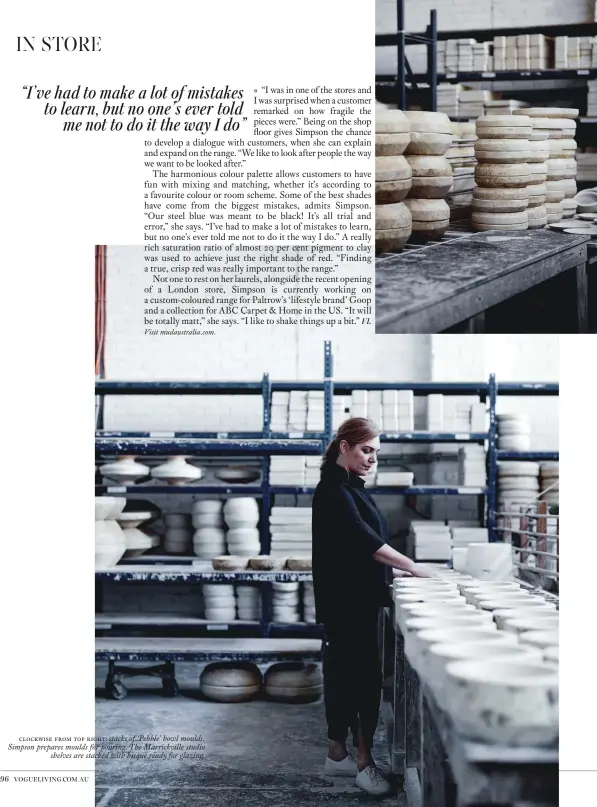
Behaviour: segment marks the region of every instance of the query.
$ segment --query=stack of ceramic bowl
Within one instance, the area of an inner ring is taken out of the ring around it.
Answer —
[[[547,207],[548,223],[556,223],[562,219],[574,216],[578,204],[574,199],[577,189],[575,180],[577,172],[576,158],[577,144],[575,140],[576,126],[575,118],[579,115],[579,109],[567,109],[555,108],[526,108],[520,112],[531,118],[535,132],[545,132],[548,136],[547,144],[549,153],[547,163]],[[520,114],[515,110],[514,115]]]
[[[453,186],[452,168],[445,155],[452,144],[452,126],[447,114],[435,112],[408,111],[406,114],[410,121],[411,129],[410,142],[406,150],[406,156],[412,171],[412,187],[405,203],[411,212],[413,236],[418,240],[437,240],[442,238],[449,226],[450,210],[444,199]]]
[[[171,457],[165,462],[151,469],[151,475],[153,478],[170,485],[177,486],[186,485],[199,480],[202,476],[202,470],[186,461],[190,458],[180,455]]]
[[[492,230],[516,231],[528,229],[528,186],[533,182],[529,162],[531,151],[529,137],[532,132],[530,118],[516,117],[508,115],[484,115],[476,121],[477,140],[475,144],[475,154],[478,162],[475,171],[475,176],[478,187],[473,194],[472,228],[477,231]]]
[[[529,136],[530,155],[528,160],[531,182],[528,187],[528,205],[527,212],[529,223],[529,229],[537,229],[544,228],[547,224],[547,210],[545,206],[547,199],[547,162],[549,158],[548,141],[549,134],[546,130],[535,127],[536,118],[531,118],[532,132]]]
[[[192,544],[193,531],[191,525],[191,516],[184,514],[165,514],[162,518],[166,527],[163,547],[166,552],[176,554],[185,554],[189,552]]]
[[[213,584],[203,584],[203,597],[205,614],[205,618],[210,621],[227,623],[236,620],[236,604],[233,584],[223,584],[215,583]]]
[[[256,499],[247,497],[228,499],[223,509],[224,518],[229,528],[226,538],[228,550],[231,555],[242,557],[248,557],[259,554],[260,548],[259,532],[257,528],[259,520],[259,509]]]
[[[152,519],[153,515],[151,511],[130,511],[128,512],[122,512],[116,519],[124,534],[126,546],[125,557],[138,557],[156,545],[159,545],[159,536],[151,536],[139,529],[140,525]]]
[[[401,110],[391,110],[376,103],[375,138],[376,168],[376,252],[394,252],[402,249],[410,237],[412,229],[412,219],[408,210],[402,201],[410,188],[411,172],[403,154],[410,141],[410,122]]]
[[[273,607],[272,616],[274,622],[285,623],[295,623],[300,621],[299,612],[299,582],[273,582]]]
[[[280,662],[270,666],[267,670],[264,677],[265,691],[269,698],[276,701],[304,703],[316,700],[323,694],[323,679],[320,667],[316,663],[293,662]]]
[[[119,525],[116,520],[120,515],[126,503],[126,499],[119,497],[95,497],[95,565],[99,568],[107,568],[116,565],[127,549],[123,530]]]
[[[140,479],[150,476],[150,468],[137,461],[136,456],[127,455],[123,455],[118,457],[113,461],[107,463],[101,466],[99,470],[102,475],[106,480],[111,481],[123,486],[132,486]]]
[[[514,502],[523,504],[535,499],[539,491],[539,465],[533,462],[501,461],[498,464],[498,501],[501,509],[501,505],[506,506]]]
[[[499,450],[518,452],[526,452],[530,451],[531,445],[531,431],[529,419],[526,415],[505,413],[497,416],[498,446]]]
[[[259,621],[261,617],[261,595],[259,587],[252,585],[236,585],[236,595],[238,618],[243,621]]]
[[[304,621],[308,623],[316,623],[315,603],[313,582],[306,582],[302,584],[303,592],[303,611]]]
[[[559,504],[559,462],[542,463],[540,467],[541,491],[548,490],[541,497],[542,501],[545,501],[549,504]]]
[[[241,702],[251,700],[261,692],[262,679],[260,671],[255,664],[248,662],[216,662],[207,665],[203,670],[200,677],[200,688],[203,694],[211,700],[222,702]]]
[[[192,506],[192,524],[194,528],[193,541],[194,554],[203,559],[209,559],[224,554],[226,550],[226,542],[224,524],[222,513],[222,502],[218,500],[200,500],[194,502]]]

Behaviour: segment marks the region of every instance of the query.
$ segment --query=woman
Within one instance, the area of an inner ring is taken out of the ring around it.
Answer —
[[[324,770],[330,775],[355,776],[357,785],[370,794],[385,795],[390,791],[390,785],[381,775],[371,755],[373,739],[378,720],[382,679],[377,637],[377,626],[380,606],[391,604],[388,588],[391,578],[390,567],[421,577],[430,576],[412,561],[389,546],[385,519],[364,486],[364,478],[375,465],[380,446],[379,431],[369,419],[353,418],[343,423],[326,451],[322,461],[321,480],[314,493],[312,515],[313,557],[313,575],[317,622],[325,626],[323,664],[325,712],[328,725],[329,748]],[[350,728],[357,751],[357,763],[348,756],[345,742]]]

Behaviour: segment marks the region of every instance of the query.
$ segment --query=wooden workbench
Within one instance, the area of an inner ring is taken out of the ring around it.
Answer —
[[[588,320],[587,305],[587,246],[590,241],[589,236],[568,234],[547,229],[507,233],[494,231],[467,235],[394,255],[381,256],[376,262],[376,333],[439,333],[444,331],[537,333],[586,332]]]

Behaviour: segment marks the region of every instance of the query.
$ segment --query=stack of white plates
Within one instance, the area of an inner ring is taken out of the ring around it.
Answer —
[[[410,472],[403,472],[388,470],[381,470],[377,472],[377,486],[385,486],[408,487],[412,486],[414,481],[414,473]]]
[[[306,478],[306,458],[303,456],[273,456],[270,460],[270,484],[278,486],[304,486]]]
[[[497,416],[498,434],[498,449],[508,451],[519,451],[521,452],[530,451],[531,446],[530,425],[529,419],[526,415],[505,413]]]
[[[461,447],[458,452],[458,463],[459,485],[470,487],[484,487],[487,483],[485,448],[477,444],[469,446]]]
[[[512,505],[524,505],[532,502],[536,499],[539,492],[539,465],[533,462],[519,461],[499,461],[498,466],[498,510],[510,509]]]
[[[192,523],[195,530],[193,537],[193,547],[195,555],[203,559],[210,559],[224,554],[226,550],[225,532],[222,514],[222,502],[218,500],[203,500],[192,503]]]
[[[245,621],[259,621],[261,616],[261,599],[259,587],[251,585],[237,585],[236,590],[237,607],[239,619]]]
[[[186,554],[190,552],[193,532],[191,526],[191,516],[184,514],[166,514],[162,517],[166,528],[164,542],[164,550],[169,553],[180,554]]]
[[[549,504],[559,504],[559,462],[550,462],[541,464],[540,469],[541,484],[540,485],[542,492],[548,488],[548,492],[542,494],[541,499]]]
[[[299,582],[273,582],[273,607],[272,616],[274,622],[289,623],[295,623],[300,621],[299,612]]]
[[[315,606],[314,591],[312,582],[306,582],[302,584],[303,586],[303,599],[304,621],[310,623],[316,623]]]
[[[205,613],[205,618],[210,621],[226,623],[236,619],[236,605],[234,593],[234,586],[231,584],[203,584],[203,594]]]
[[[414,549],[415,560],[420,561],[434,561],[449,560],[451,556],[451,534],[450,529],[442,522],[422,521],[420,522],[411,522],[410,527],[411,537]]]
[[[273,507],[270,516],[271,549],[270,554],[279,557],[307,557],[311,555],[312,549],[311,527],[312,511],[310,507]]]
[[[305,459],[305,486],[310,487],[316,487],[320,481],[321,473],[321,458],[317,456],[307,456]]]

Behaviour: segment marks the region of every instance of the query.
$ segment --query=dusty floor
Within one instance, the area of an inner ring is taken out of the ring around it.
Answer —
[[[402,794],[382,799],[370,797],[355,786],[351,779],[338,780],[323,776],[322,769],[326,751],[323,702],[304,705],[276,704],[262,700],[241,704],[221,704],[203,700],[198,684],[201,665],[177,665],[177,679],[182,694],[172,699],[162,698],[159,679],[143,677],[127,679],[128,696],[123,701],[110,701],[102,697],[106,666],[98,664],[96,683],[96,734],[102,736],[151,734],[158,735],[203,735],[205,748],[203,761],[178,759],[168,760],[126,759],[96,760],[96,806],[101,807],[248,807],[301,807],[388,804],[401,807],[405,804]],[[389,775],[389,759],[381,725],[376,738],[374,755],[382,771]]]

